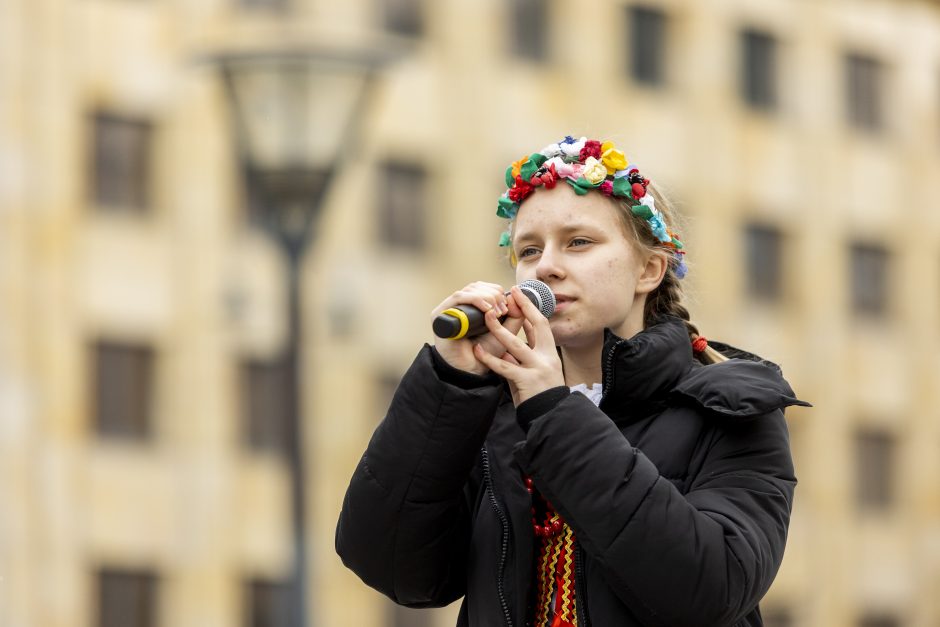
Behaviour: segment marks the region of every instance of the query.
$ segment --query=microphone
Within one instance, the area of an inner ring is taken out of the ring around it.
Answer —
[[[458,339],[480,335],[488,331],[484,318],[484,313],[473,305],[461,304],[444,311],[435,318],[432,325],[434,334],[438,337],[446,339]],[[550,317],[554,312],[556,304],[555,297],[548,285],[538,280],[526,280],[518,285],[523,294],[533,303],[546,318]],[[506,316],[499,319],[501,323]]]

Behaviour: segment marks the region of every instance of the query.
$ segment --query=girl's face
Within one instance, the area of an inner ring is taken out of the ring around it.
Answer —
[[[556,295],[558,305],[550,323],[557,346],[576,348],[603,342],[603,329],[608,328],[621,337],[629,338],[643,329],[643,307],[646,295],[660,283],[666,268],[665,256],[643,254],[628,239],[613,200],[593,191],[580,197],[566,184],[560,183],[553,189],[540,188],[521,205],[514,226],[513,249],[518,262],[516,268],[517,283],[530,278],[546,282]]]

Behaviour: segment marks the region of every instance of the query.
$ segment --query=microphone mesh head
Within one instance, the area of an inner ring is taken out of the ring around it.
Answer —
[[[551,317],[555,310],[556,302],[555,296],[547,284],[537,280],[526,280],[519,284],[519,287],[523,292],[539,309],[542,314],[547,318]]]

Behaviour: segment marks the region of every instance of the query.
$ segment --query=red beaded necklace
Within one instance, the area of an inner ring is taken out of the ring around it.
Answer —
[[[538,596],[536,608],[536,624],[542,627],[577,627],[577,617],[575,597],[574,546],[574,535],[572,530],[544,497],[539,493],[530,477],[523,476],[525,487],[532,497],[531,513],[533,529],[538,544],[536,573]]]
[[[524,482],[527,490],[532,497],[532,505],[531,510],[533,530],[537,538],[545,538],[554,536],[561,532],[564,522],[560,515],[556,512],[549,502],[535,489],[533,481],[530,477],[524,476]],[[539,517],[540,510],[545,524],[539,524]],[[537,501],[541,507],[536,506]]]

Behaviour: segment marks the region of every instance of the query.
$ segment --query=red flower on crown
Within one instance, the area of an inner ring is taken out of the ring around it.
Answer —
[[[540,168],[532,178],[530,183],[534,186],[544,185],[545,188],[552,189],[555,185],[558,179],[558,176],[554,164],[550,164],[548,168]]]
[[[601,159],[602,151],[601,152],[602,145],[600,141],[594,140],[586,140],[584,147],[580,150],[579,159],[582,164],[589,156],[599,160]]]
[[[511,200],[517,203],[521,203],[524,199],[534,191],[534,186],[522,179],[521,175],[517,175],[513,187],[508,190],[508,195]]]

